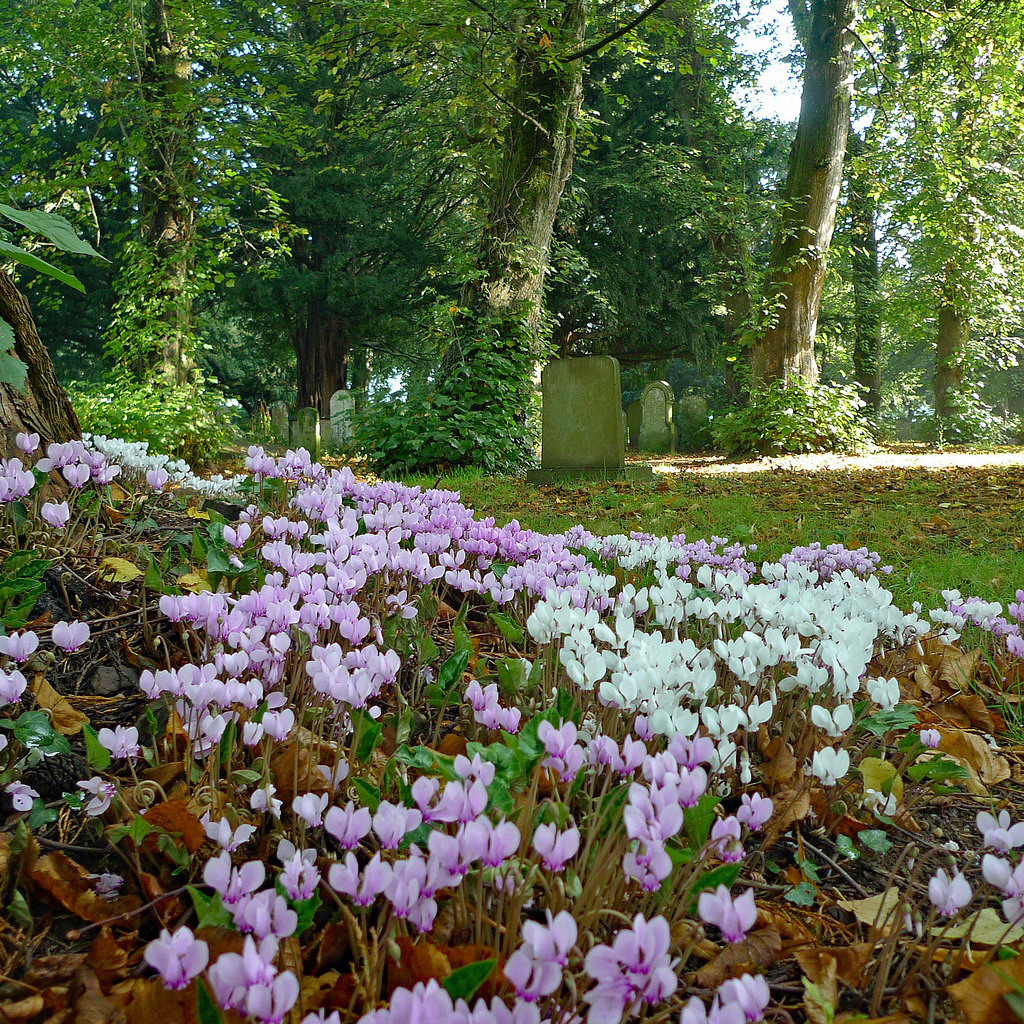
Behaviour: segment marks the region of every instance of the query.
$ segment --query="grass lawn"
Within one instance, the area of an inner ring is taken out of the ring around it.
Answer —
[[[579,523],[598,535],[642,531],[668,535],[684,533],[690,540],[715,535],[758,547],[755,560],[774,560],[797,545],[835,543],[878,551],[893,571],[886,584],[903,608],[918,600],[927,608],[942,605],[941,590],[955,587],[965,595],[1008,603],[1024,583],[1024,449],[987,453],[932,452],[907,445],[903,450],[866,459],[815,458],[725,462],[720,459],[678,457],[653,463],[660,471],[654,486],[618,482],[532,487],[520,477],[499,478],[465,474],[405,481],[460,490],[466,504],[502,524],[514,518],[534,530],[559,533]]]

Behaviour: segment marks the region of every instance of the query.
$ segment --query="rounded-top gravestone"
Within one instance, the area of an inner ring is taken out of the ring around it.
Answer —
[[[674,393],[670,385],[664,381],[655,381],[645,387],[640,399],[641,409],[641,419],[639,435],[639,447],[641,451],[664,453],[673,451],[675,446],[673,419]]]

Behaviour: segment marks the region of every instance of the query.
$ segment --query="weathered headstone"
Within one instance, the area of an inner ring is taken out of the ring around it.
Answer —
[[[320,420],[318,410],[313,407],[304,407],[297,411],[291,444],[296,448],[304,448],[308,450],[314,459],[319,457],[320,436]]]
[[[283,401],[275,401],[271,407],[271,424],[274,435],[283,444],[287,445],[290,440],[290,434],[289,411],[287,403]]]
[[[641,422],[641,404],[640,400],[635,400],[628,406],[626,411],[627,423],[627,443],[630,448],[637,448],[639,441],[639,437]]]
[[[528,472],[528,481],[538,483],[571,478],[651,479],[650,467],[625,467],[624,458],[625,441],[621,402],[619,362],[609,355],[551,361],[542,372],[542,392],[543,396],[541,469]]]
[[[356,404],[356,395],[348,390],[342,389],[334,392],[330,400],[330,436],[332,447],[341,448],[348,444],[353,435],[353,421]]]
[[[707,443],[707,427],[709,415],[708,403],[702,396],[684,395],[677,400],[675,407],[675,424],[677,431],[679,449],[695,449]]]
[[[656,381],[646,386],[641,396],[641,421],[638,445],[641,451],[664,453],[674,450],[675,440],[673,421],[674,394],[670,385],[664,381]]]

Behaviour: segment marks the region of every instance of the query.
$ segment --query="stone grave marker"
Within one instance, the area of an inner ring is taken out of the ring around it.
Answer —
[[[630,448],[636,449],[638,445],[641,422],[641,404],[640,400],[635,400],[628,406],[626,411],[627,425],[627,443]]]
[[[673,417],[674,394],[670,385],[664,381],[656,381],[647,385],[641,396],[641,421],[638,446],[640,450],[661,453],[667,453],[674,450],[675,440]]]
[[[695,447],[701,443],[706,443],[706,435],[702,439],[701,434],[708,422],[709,414],[708,402],[702,397],[694,395],[683,395],[677,401],[675,407],[675,423],[677,430],[679,447],[683,449]]]
[[[313,407],[304,407],[297,411],[292,437],[292,445],[296,448],[304,448],[308,450],[314,459],[319,458],[320,438],[320,419],[317,409]]]
[[[353,421],[356,405],[356,398],[355,394],[345,389],[341,389],[333,393],[330,400],[330,440],[333,447],[340,448],[348,444],[353,435]]]
[[[290,443],[290,432],[289,411],[287,403],[283,401],[276,401],[272,404],[270,413],[272,429],[275,436],[280,442],[286,445]]]
[[[551,361],[542,372],[542,392],[543,396],[541,469],[527,473],[528,482],[545,483],[561,479],[600,478],[613,479],[652,479],[651,467],[624,467],[625,440],[621,403],[620,373],[618,361],[609,355]]]

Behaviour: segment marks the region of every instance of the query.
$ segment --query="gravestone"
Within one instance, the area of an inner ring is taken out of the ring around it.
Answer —
[[[292,434],[292,447],[307,449],[314,459],[319,458],[320,436],[320,419],[317,409],[313,407],[305,407],[297,411],[296,417]]]
[[[356,397],[354,393],[341,388],[330,397],[330,439],[333,447],[340,448],[348,444],[353,435],[353,420],[356,404]]]
[[[274,435],[280,442],[286,445],[290,443],[290,426],[288,405],[283,401],[275,401],[271,407],[271,424]]]
[[[634,400],[628,407],[626,411],[627,425],[627,443],[629,447],[634,449],[638,447],[641,422],[641,404],[640,400]]]
[[[624,467],[625,438],[621,404],[619,361],[608,355],[551,361],[545,367],[542,374],[542,393],[543,397],[541,470],[532,470],[526,475],[529,482],[544,483],[564,479],[596,478],[619,479],[652,479],[651,467]]]
[[[702,396],[684,395],[677,400],[675,407],[675,423],[677,430],[679,449],[693,449],[708,443],[707,427],[709,416],[709,409],[707,401]]]
[[[665,453],[675,450],[675,435],[673,421],[674,394],[670,385],[664,381],[656,381],[647,385],[641,396],[641,421],[638,446],[640,450],[659,453]]]

